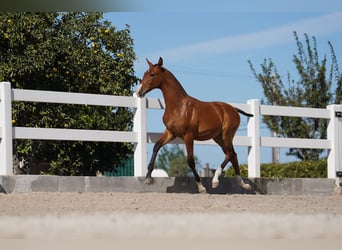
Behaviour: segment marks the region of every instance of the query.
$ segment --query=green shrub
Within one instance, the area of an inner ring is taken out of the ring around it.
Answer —
[[[327,178],[327,159],[322,159],[317,161],[306,161],[294,162],[279,164],[273,163],[261,164],[260,172],[261,177],[276,178]],[[241,165],[240,166],[241,177],[248,177],[248,166],[245,164]],[[234,168],[230,167],[225,174],[226,177],[230,177],[235,176]]]

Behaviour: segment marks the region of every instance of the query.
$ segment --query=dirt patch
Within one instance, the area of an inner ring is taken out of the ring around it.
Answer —
[[[5,239],[11,238],[24,239],[108,239],[125,240],[133,238],[143,240],[170,240],[174,239],[191,240],[196,239],[205,240],[224,241],[228,239],[268,239],[281,238],[286,239],[319,238],[342,239],[342,196],[287,196],[265,195],[215,195],[150,193],[55,193],[16,193],[0,195],[0,238]]]
[[[238,213],[242,212],[268,214],[272,213],[277,214],[291,213],[298,214],[331,214],[342,215],[342,196],[289,196],[267,195],[219,195],[197,194],[155,193],[66,193],[58,192],[48,193],[43,192],[39,193],[13,193],[4,195],[0,195],[0,214],[10,216],[29,216],[79,214],[105,214],[121,212],[137,213],[135,212],[148,213]]]

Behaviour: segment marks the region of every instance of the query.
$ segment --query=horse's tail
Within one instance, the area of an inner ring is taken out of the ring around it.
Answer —
[[[235,107],[236,110],[240,113],[248,117],[252,117],[255,115],[247,113],[244,111],[240,109]]]

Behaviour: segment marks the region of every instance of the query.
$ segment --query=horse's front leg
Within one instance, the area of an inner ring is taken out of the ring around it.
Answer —
[[[202,184],[201,179],[199,175],[196,170],[194,157],[193,150],[193,143],[194,143],[192,138],[186,137],[184,140],[186,147],[187,150],[188,164],[192,171],[194,175],[198,189],[199,193],[206,193],[206,189]]]
[[[165,130],[165,131],[159,139],[155,144],[153,148],[153,152],[149,163],[147,169],[148,170],[145,179],[145,183],[148,184],[152,184],[153,181],[152,176],[152,172],[154,168],[154,164],[156,159],[156,157],[160,148],[175,138],[175,137],[169,130]]]

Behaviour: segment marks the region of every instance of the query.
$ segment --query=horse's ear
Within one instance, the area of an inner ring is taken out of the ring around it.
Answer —
[[[159,57],[158,66],[162,67],[163,65],[163,61],[162,57]]]
[[[146,57],[146,60],[150,68],[154,67],[153,66],[153,65]]]

